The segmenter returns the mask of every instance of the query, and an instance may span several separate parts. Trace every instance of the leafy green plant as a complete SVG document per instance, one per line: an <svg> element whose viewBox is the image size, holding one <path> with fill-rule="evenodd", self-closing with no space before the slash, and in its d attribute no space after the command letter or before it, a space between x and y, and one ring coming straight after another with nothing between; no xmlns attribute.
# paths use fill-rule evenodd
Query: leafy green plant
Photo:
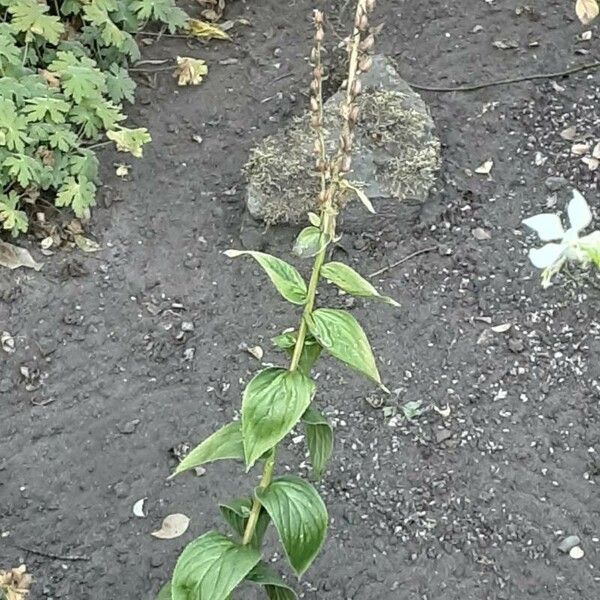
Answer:
<svg viewBox="0 0 600 600"><path fill-rule="evenodd" d="M353 132L358 116L355 100L361 89L359 73L368 70L371 63L368 54L374 41L368 25L368 16L374 5L374 0L358 0L353 33L348 40L349 66L345 99L341 107L342 125L338 152L332 157L327 156L323 123L321 45L323 38L323 14L315 10L315 46L311 54L313 73L311 88L312 125L316 133L315 149L320 180L319 214L309 213L310 226L303 230L296 241L295 250L300 257L313 257L313 266L308 284L294 266L274 256L258 252L230 250L225 253L230 258L246 256L257 261L282 297L292 304L303 307L298 328L274 337L274 344L291 358L288 367L269 367L257 373L246 386L242 398L241 421L229 423L214 433L188 454L175 470L175 475L214 461L229 459L244 461L247 472L259 463L263 469L260 483L251 495L221 504L221 514L234 533L233 539L215 530L206 533L189 544L178 558L171 580L160 592L158 600L228 600L235 589L244 581L262 585L267 598L285 600L297 598L295 592L262 560L261 545L266 530L272 522L292 570L299 576L307 570L318 554L324 542L328 523L327 509L314 486L300 477L291 475L275 476L277 445L298 425L303 426L315 477L321 475L333 450L333 431L326 418L319 411L315 403L316 383L310 372L322 352L329 354L384 388L368 340L358 321L348 311L316 306L317 287L323 277L346 293L396 305L395 301L381 295L353 269L338 262L326 262L327 247L336 237L336 217L354 188L345 184L345 177L350 168Z"/></svg>
<svg viewBox="0 0 600 600"><path fill-rule="evenodd" d="M141 156L143 144L151 140L146 128L129 129L121 125L125 118L121 103L134 101L135 85L127 71L130 61L139 60L140 53L133 36L148 20L161 21L171 32L187 23L187 15L170 0L54 0L50 5L44 0L0 0L0 108L0 226L15 237L28 230L30 209L41 195L53 201L57 208L69 207L78 218L86 218L95 202L98 164L92 143L104 134L116 144L118 150Z"/></svg>

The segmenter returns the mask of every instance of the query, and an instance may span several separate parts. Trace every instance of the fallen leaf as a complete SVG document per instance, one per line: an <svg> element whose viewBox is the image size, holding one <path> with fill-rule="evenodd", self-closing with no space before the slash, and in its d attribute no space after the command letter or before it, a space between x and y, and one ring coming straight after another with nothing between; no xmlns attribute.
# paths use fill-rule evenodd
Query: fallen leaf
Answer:
<svg viewBox="0 0 600 600"><path fill-rule="evenodd" d="M263 357L264 353L262 348L259 345L252 347L248 347L247 346L246 351L258 360L261 361Z"/></svg>
<svg viewBox="0 0 600 600"><path fill-rule="evenodd" d="M504 50L509 49L513 49L518 48L518 44L516 41L512 40L497 40L492 43L493 46L500 49Z"/></svg>
<svg viewBox="0 0 600 600"><path fill-rule="evenodd" d="M491 327L492 331L496 332L497 333L503 333L509 330L512 326L510 323L503 323L505 324L501 324Z"/></svg>
<svg viewBox="0 0 600 600"><path fill-rule="evenodd" d="M192 35L199 38L210 39L231 40L230 36L222 29L218 26L207 22L192 18L189 18L186 25L186 30Z"/></svg>
<svg viewBox="0 0 600 600"><path fill-rule="evenodd" d="M435 405L433 405L434 410L443 418L447 418L450 416L451 412L450 406L448 404L445 408L440 408Z"/></svg>
<svg viewBox="0 0 600 600"><path fill-rule="evenodd" d="M225 0L196 0L201 6L205 6L210 7L202 11L202 15L206 18L211 21L215 21L219 20L222 16L225 8Z"/></svg>
<svg viewBox="0 0 600 600"><path fill-rule="evenodd" d="M115 174L116 172L116 175L123 178L126 177L129 173L130 166L126 164L122 164L120 163L115 165L116 169Z"/></svg>
<svg viewBox="0 0 600 600"><path fill-rule="evenodd" d="M584 156L586 157L582 157L581 161L588 166L589 170L593 171L597 170L600 165L600 161L596 158L589 156Z"/></svg>
<svg viewBox="0 0 600 600"><path fill-rule="evenodd" d="M476 228L471 231L471 233L474 238L480 241L492 239L490 233L482 228Z"/></svg>
<svg viewBox="0 0 600 600"><path fill-rule="evenodd" d="M589 153L589 147L588 143L576 143L572 145L571 150L571 154L575 156L581 156L585 155Z"/></svg>
<svg viewBox="0 0 600 600"><path fill-rule="evenodd" d="M572 141L575 139L576 135L576 127L574 126L570 126L560 132L560 137L568 141Z"/></svg>
<svg viewBox="0 0 600 600"><path fill-rule="evenodd" d="M3 350L8 353L15 353L15 344L14 339L10 333L4 330L0 336L0 344Z"/></svg>
<svg viewBox="0 0 600 600"><path fill-rule="evenodd" d="M51 248L54 243L54 238L51 236L47 236L47 237L41 240L40 245L43 250L47 250Z"/></svg>
<svg viewBox="0 0 600 600"><path fill-rule="evenodd" d="M486 161L481 165L477 168L475 169L475 173L488 175L491 171L494 165L493 159L489 159Z"/></svg>
<svg viewBox="0 0 600 600"><path fill-rule="evenodd" d="M600 142L594 146L594 147L592 151L592 157L597 158L595 159L600 159Z"/></svg>
<svg viewBox="0 0 600 600"><path fill-rule="evenodd" d="M581 39L584 41L588 41L592 39L592 31L590 30L586 30L588 31L584 31L581 35Z"/></svg>
<svg viewBox="0 0 600 600"><path fill-rule="evenodd" d="M27 250L23 248L4 242L0 241L0 266L8 267L10 269L15 269L21 267L31 268L37 271L41 269L43 265L35 261Z"/></svg>
<svg viewBox="0 0 600 600"><path fill-rule="evenodd" d="M174 75L178 80L178 85L182 86L189 85L199 85L207 73L208 69L204 61L200 59L196 59L189 57L183 57L177 56L177 65Z"/></svg>
<svg viewBox="0 0 600 600"><path fill-rule="evenodd" d="M45 81L49 87L54 88L60 88L60 78L56 74L44 69L38 69L38 73Z"/></svg>
<svg viewBox="0 0 600 600"><path fill-rule="evenodd" d="M0 570L0 593L2 593L2 597L6 596L6 600L24 600L29 593L29 589L32 582L32 577L26 571L26 567L23 563L22 565L9 571L4 571Z"/></svg>
<svg viewBox="0 0 600 600"><path fill-rule="evenodd" d="M188 528L190 520L186 515L180 513L176 513L167 516L163 521L160 529L151 533L151 535L159 539L173 539L182 535Z"/></svg>
<svg viewBox="0 0 600 600"><path fill-rule="evenodd" d="M144 518L148 515L147 514L144 510L144 506L145 502L148 498L144 497L134 503L133 508L133 513L136 517L140 518Z"/></svg>
<svg viewBox="0 0 600 600"><path fill-rule="evenodd" d="M576 13L580 21L585 25L590 24L598 15L600 11L599 6L597 0L577 0L575 8Z"/></svg>
<svg viewBox="0 0 600 600"><path fill-rule="evenodd" d="M96 242L79 234L74 235L74 240L77 246L84 252L96 252L101 249L100 245Z"/></svg>

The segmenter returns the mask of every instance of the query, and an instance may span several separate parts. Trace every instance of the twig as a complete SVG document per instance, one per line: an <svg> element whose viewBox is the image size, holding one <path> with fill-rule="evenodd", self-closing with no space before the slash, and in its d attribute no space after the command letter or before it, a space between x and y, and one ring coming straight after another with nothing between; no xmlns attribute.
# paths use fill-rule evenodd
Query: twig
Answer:
<svg viewBox="0 0 600 600"><path fill-rule="evenodd" d="M548 73L541 73L499 80L477 84L453 87L446 87L428 86L417 84L407 81L408 85L414 89L423 91L440 92L463 92L474 91L490 87L504 85L533 80L546 79L553 79L600 67L600 61L577 66L563 71Z"/></svg>
<svg viewBox="0 0 600 600"><path fill-rule="evenodd" d="M172 70L176 67L172 66L164 66L166 67L150 68L131 68L130 67L129 72L139 72L154 73L164 71Z"/></svg>
<svg viewBox="0 0 600 600"><path fill-rule="evenodd" d="M414 252L407 256L392 264L382 268L367 276L371 278L379 275L390 270L411 259L417 256L437 249L439 246L430 246Z"/></svg>
<svg viewBox="0 0 600 600"><path fill-rule="evenodd" d="M53 560L72 561L87 561L91 560L89 556L83 555L58 555L50 553L32 549L18 544L14 542L11 542L13 546L23 551L48 558Z"/></svg>

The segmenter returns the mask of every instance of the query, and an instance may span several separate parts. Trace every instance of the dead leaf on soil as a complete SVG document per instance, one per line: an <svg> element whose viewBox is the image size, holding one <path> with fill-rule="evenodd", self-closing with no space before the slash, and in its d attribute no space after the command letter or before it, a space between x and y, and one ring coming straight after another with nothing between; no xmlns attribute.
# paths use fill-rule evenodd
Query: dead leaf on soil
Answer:
<svg viewBox="0 0 600 600"><path fill-rule="evenodd" d="M74 235L74 240L77 246L84 252L90 253L91 252L96 252L101 249L100 245L96 242L92 240L81 235L77 234L78 235Z"/></svg>
<svg viewBox="0 0 600 600"><path fill-rule="evenodd" d="M186 515L180 513L176 513L167 516L163 521L160 529L151 533L151 535L159 539L173 539L182 535L188 528L190 520Z"/></svg>
<svg viewBox="0 0 600 600"><path fill-rule="evenodd" d="M24 564L9 571L4 571L0 570L0 590L6 598L6 600L24 600L28 594L32 581L31 575L27 574L25 565Z"/></svg>
<svg viewBox="0 0 600 600"><path fill-rule="evenodd" d="M497 333L503 333L508 331L512 326L510 323L503 323L505 324L501 324L491 327L492 331L496 332Z"/></svg>
<svg viewBox="0 0 600 600"><path fill-rule="evenodd" d="M600 142L599 141L594 147L592 151L592 157L598 159L600 159Z"/></svg>
<svg viewBox="0 0 600 600"><path fill-rule="evenodd" d="M0 336L0 344L3 350L8 353L15 353L15 344L14 339L10 333L4 330Z"/></svg>
<svg viewBox="0 0 600 600"><path fill-rule="evenodd" d="M584 41L588 41L592 39L592 31L590 30L586 30L588 31L584 31L581 35L581 39Z"/></svg>
<svg viewBox="0 0 600 600"><path fill-rule="evenodd" d="M177 65L174 75L178 80L178 85L182 86L189 85L199 85L208 71L208 68L203 60L189 57L183 57L177 56Z"/></svg>
<svg viewBox="0 0 600 600"><path fill-rule="evenodd" d="M589 153L590 148L589 147L588 143L576 143L572 145L571 150L571 154L575 156L583 156Z"/></svg>
<svg viewBox="0 0 600 600"><path fill-rule="evenodd" d="M144 497L134 503L133 508L132 510L134 515L139 518L145 518L147 515L144 509L144 504L147 499L148 498Z"/></svg>
<svg viewBox="0 0 600 600"><path fill-rule="evenodd" d="M38 69L38 74L42 77L49 87L54 88L60 88L60 78L55 74L48 71L44 69Z"/></svg>
<svg viewBox="0 0 600 600"><path fill-rule="evenodd" d="M259 361L261 361L263 357L264 353L262 348L258 345L253 347L247 347L245 350Z"/></svg>
<svg viewBox="0 0 600 600"><path fill-rule="evenodd" d="M202 6L206 6L206 9L201 12L202 16L210 21L218 21L222 17L225 7L225 0L196 0Z"/></svg>
<svg viewBox="0 0 600 600"><path fill-rule="evenodd" d="M122 178L126 177L129 173L130 165L125 164L121 163L116 163L118 164L115 164L116 169L115 171L116 175Z"/></svg>
<svg viewBox="0 0 600 600"><path fill-rule="evenodd" d="M41 269L43 265L35 261L27 250L23 248L4 242L0 241L0 265L11 269L15 269L21 267L31 268L37 271Z"/></svg>
<svg viewBox="0 0 600 600"><path fill-rule="evenodd" d="M585 25L589 24L599 15L600 9L597 0L577 0L575 8L576 13L580 21Z"/></svg>
<svg viewBox="0 0 600 600"><path fill-rule="evenodd" d="M576 135L576 127L574 126L570 126L560 132L560 137L568 141L572 141L575 139Z"/></svg>
<svg viewBox="0 0 600 600"><path fill-rule="evenodd" d="M486 161L481 165L477 168L475 169L475 173L489 175L494 165L493 159L489 159Z"/></svg>
<svg viewBox="0 0 600 600"><path fill-rule="evenodd" d="M518 48L518 42L517 42L513 40L496 40L491 44L495 47L502 50L513 49Z"/></svg>
<svg viewBox="0 0 600 600"><path fill-rule="evenodd" d="M583 163L587 165L589 170L593 171L597 170L600 165L600 161L596 158L590 156L586 156L581 159Z"/></svg>
<svg viewBox="0 0 600 600"><path fill-rule="evenodd" d="M491 235L489 232L482 228L476 228L471 231L471 232L474 238L480 241L487 240L491 239Z"/></svg>
<svg viewBox="0 0 600 600"><path fill-rule="evenodd" d="M220 27L211 23L192 18L187 21L186 30L195 37L206 39L210 39L231 40L230 36Z"/></svg>

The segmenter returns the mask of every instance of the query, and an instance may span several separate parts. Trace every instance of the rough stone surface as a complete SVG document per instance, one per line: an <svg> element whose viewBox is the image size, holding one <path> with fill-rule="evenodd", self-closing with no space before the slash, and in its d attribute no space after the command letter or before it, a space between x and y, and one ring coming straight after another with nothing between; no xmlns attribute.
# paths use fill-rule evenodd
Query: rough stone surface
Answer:
<svg viewBox="0 0 600 600"><path fill-rule="evenodd" d="M374 57L372 70L362 76L363 92L359 98L361 117L356 127L352 171L348 179L358 183L370 199L389 198L424 201L433 183L440 161L440 147L429 111L422 98L401 79L388 59L382 55ZM290 126L272 136L265 138L250 154L246 169L249 181L247 192L247 207L252 216L269 222L294 221L313 208L319 182L314 172L314 134L309 125L309 113L294 120ZM339 131L339 107L345 92L341 88L324 104L324 118L329 152L335 152Z"/></svg>

